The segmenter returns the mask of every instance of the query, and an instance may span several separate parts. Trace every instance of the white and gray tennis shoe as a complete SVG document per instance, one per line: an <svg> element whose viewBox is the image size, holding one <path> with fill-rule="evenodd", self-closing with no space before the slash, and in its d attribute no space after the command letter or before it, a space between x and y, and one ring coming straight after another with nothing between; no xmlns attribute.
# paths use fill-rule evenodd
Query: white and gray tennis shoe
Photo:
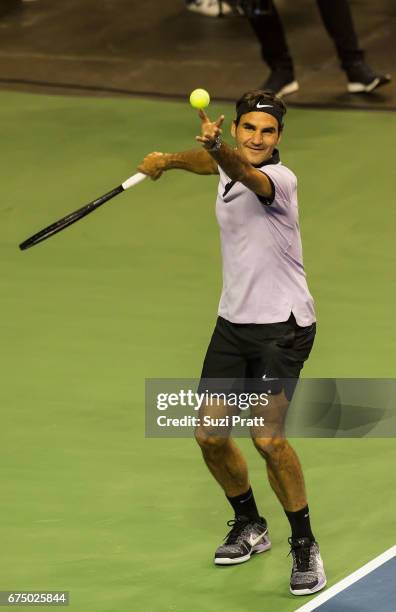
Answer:
<svg viewBox="0 0 396 612"><path fill-rule="evenodd" d="M253 520L245 517L238 517L227 522L228 526L232 527L228 534L226 535L224 543L218 547L215 553L214 562L217 565L229 565L242 563L250 559L253 554L265 552L271 548L271 543L268 534L268 528L265 519L261 517Z"/></svg>
<svg viewBox="0 0 396 612"><path fill-rule="evenodd" d="M292 555L293 563L290 582L290 592L295 595L310 595L322 589L326 586L326 578L322 561L317 542L312 542L307 538L301 538L295 539L289 538L289 543L291 546L290 554Z"/></svg>

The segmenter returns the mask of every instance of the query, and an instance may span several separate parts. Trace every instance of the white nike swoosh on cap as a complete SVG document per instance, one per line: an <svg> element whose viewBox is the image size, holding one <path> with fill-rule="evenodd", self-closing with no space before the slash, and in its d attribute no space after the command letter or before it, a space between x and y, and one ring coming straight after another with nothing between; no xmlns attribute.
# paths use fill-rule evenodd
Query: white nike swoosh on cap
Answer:
<svg viewBox="0 0 396 612"><path fill-rule="evenodd" d="M272 108L272 105L263 104L257 103L256 108L266 108L264 107Z"/></svg>

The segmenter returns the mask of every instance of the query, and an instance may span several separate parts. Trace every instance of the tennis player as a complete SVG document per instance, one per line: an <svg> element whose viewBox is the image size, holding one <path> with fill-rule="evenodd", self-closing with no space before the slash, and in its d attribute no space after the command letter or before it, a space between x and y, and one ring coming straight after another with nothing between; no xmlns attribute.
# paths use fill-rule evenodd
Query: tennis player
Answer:
<svg viewBox="0 0 396 612"><path fill-rule="evenodd" d="M251 429L252 441L266 463L269 481L284 510L291 527L290 545L293 563L290 584L290 591L296 595L312 594L324 588L326 580L318 545L311 528L309 511L302 470L298 457L284 435L284 421L297 379L313 345L316 329L316 320L313 300L308 288L303 263L297 204L297 180L292 171L282 164L277 147L283 130L286 108L282 100L269 91L256 90L245 93L236 103L236 116L231 128L235 149L222 140L223 115L213 122L201 109L201 134L196 138L203 148L180 153L150 153L137 168L155 180L166 170L177 168L200 174L219 174L216 214L220 229L223 264L223 286L216 325L204 361L201 380L204 386L211 379L242 380L267 393L269 403L265 410L267 426ZM212 427L200 425L195 434L208 468L223 490L236 516L228 524L231 528L224 541L215 551L214 562L219 565L231 565L249 560L252 554L264 552L271 547L267 522L259 513L250 483L245 459L230 435L213 435ZM216 408L206 405L200 414L211 415Z"/></svg>

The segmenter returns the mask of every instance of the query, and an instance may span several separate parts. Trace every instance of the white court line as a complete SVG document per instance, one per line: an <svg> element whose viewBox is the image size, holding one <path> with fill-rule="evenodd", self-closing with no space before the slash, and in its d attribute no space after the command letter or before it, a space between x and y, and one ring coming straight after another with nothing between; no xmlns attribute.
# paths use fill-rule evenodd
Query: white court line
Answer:
<svg viewBox="0 0 396 612"><path fill-rule="evenodd" d="M352 584L368 574L387 561L391 560L392 558L396 556L396 545L395 545L360 568L328 589L317 597L295 610L295 612L311 612L317 609L321 605Z"/></svg>

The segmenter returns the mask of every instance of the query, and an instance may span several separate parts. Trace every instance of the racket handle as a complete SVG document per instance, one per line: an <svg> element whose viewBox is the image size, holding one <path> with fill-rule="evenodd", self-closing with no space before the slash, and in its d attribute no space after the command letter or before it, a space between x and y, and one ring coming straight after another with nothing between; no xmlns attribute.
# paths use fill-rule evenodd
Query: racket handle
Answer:
<svg viewBox="0 0 396 612"><path fill-rule="evenodd" d="M125 190L139 183L144 180L147 176L146 174L139 172L133 175L127 179L122 184L122 188Z"/></svg>

